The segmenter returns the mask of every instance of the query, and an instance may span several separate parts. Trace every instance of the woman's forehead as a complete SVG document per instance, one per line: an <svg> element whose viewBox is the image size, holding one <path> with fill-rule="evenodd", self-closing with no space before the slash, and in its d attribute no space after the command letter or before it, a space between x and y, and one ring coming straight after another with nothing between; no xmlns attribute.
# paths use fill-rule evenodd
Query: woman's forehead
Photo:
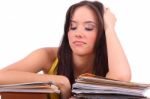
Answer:
<svg viewBox="0 0 150 99"><path fill-rule="evenodd" d="M79 22L82 21L83 22L88 21L96 23L96 16L94 12L90 7L86 6L82 6L77 8L76 8L72 16L71 20Z"/></svg>

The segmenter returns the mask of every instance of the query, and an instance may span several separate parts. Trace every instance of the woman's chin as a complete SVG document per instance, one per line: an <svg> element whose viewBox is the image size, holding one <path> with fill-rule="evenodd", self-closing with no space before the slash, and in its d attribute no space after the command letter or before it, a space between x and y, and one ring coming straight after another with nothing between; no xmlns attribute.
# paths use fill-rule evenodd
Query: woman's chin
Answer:
<svg viewBox="0 0 150 99"><path fill-rule="evenodd" d="M76 50L78 51L73 51L74 55L83 56L87 55L89 53L87 51L83 50Z"/></svg>

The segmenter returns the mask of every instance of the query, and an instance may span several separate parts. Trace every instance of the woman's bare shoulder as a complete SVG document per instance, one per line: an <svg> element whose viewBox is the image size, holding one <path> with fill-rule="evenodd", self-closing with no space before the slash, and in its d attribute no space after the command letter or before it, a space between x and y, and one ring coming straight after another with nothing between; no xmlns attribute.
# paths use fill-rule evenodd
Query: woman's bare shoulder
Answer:
<svg viewBox="0 0 150 99"><path fill-rule="evenodd" d="M41 58L49 59L49 61L51 61L54 60L57 56L58 47L43 47L43 48L40 48L35 50L31 54L29 54L29 57L31 55L31 56L36 56L36 58L42 59ZM40 58L40 57L42 57ZM38 57L39 56L39 57Z"/></svg>
<svg viewBox="0 0 150 99"><path fill-rule="evenodd" d="M57 57L58 47L44 47L46 48L41 48L41 50L45 50L48 54L48 56L49 54L51 58L56 58Z"/></svg>
<svg viewBox="0 0 150 99"><path fill-rule="evenodd" d="M38 51L42 53L46 59L45 60L49 59L48 60L48 62L44 67L43 69L46 73L48 69L49 70L54 61L57 57L58 47L44 47L46 48L41 48L36 51Z"/></svg>
<svg viewBox="0 0 150 99"><path fill-rule="evenodd" d="M3 70L16 70L30 72L37 72L42 70L45 71L49 69L54 60L57 56L57 52L58 48L54 47L43 47L45 48L40 48L35 50L25 57L19 61L16 62L4 68Z"/></svg>

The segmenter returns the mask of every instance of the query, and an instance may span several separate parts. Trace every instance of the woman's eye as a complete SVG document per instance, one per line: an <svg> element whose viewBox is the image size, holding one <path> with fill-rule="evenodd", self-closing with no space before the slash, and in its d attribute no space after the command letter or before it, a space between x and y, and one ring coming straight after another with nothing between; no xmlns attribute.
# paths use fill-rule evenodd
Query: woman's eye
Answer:
<svg viewBox="0 0 150 99"><path fill-rule="evenodd" d="M73 30L76 30L76 27L72 27L69 29Z"/></svg>
<svg viewBox="0 0 150 99"><path fill-rule="evenodd" d="M73 21L70 25L70 30L76 30L77 28L77 27L76 23L73 23Z"/></svg>
<svg viewBox="0 0 150 99"><path fill-rule="evenodd" d="M85 30L90 31L94 30L92 29L94 28L85 28Z"/></svg>
<svg viewBox="0 0 150 99"><path fill-rule="evenodd" d="M86 24L85 27L86 32L87 31L91 31L94 30L95 26L91 24Z"/></svg>

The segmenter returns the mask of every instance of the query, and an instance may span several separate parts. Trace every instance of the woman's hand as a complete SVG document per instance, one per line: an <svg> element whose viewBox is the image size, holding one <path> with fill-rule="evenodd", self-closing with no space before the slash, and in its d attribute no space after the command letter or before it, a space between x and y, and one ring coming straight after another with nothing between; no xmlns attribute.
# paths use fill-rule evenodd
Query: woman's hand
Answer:
<svg viewBox="0 0 150 99"><path fill-rule="evenodd" d="M61 99L69 99L69 98L71 95L71 86L68 78L64 76L58 76L57 74L58 78L56 79L59 79L54 81L56 81L56 85L60 88L61 94Z"/></svg>
<svg viewBox="0 0 150 99"><path fill-rule="evenodd" d="M110 10L109 8L104 8L104 24L105 30L108 29L114 29L116 21L116 17L114 15Z"/></svg>

